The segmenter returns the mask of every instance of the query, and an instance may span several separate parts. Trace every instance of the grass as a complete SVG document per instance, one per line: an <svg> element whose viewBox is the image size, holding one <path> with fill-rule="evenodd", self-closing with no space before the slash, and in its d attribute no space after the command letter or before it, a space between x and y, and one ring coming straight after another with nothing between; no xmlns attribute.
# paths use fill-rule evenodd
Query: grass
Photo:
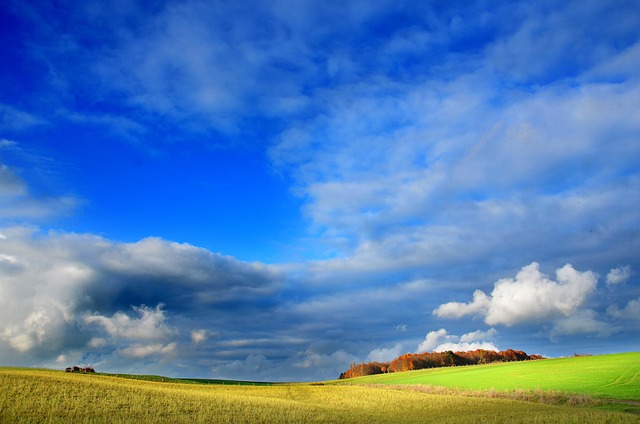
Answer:
<svg viewBox="0 0 640 424"><path fill-rule="evenodd" d="M455 392L427 393L411 390L398 390L396 385L382 386L298 384L276 384L269 386L220 385L140 380L97 374L71 374L58 371L0 368L0 422L45 422L49 423L76 422L149 422L194 423L205 422L228 423L358 423L363 422L386 423L437 422L449 423L482 422L606 423L640 422L640 416L580 407L559 406L502 398L495 398L461 395Z"/></svg>
<svg viewBox="0 0 640 424"><path fill-rule="evenodd" d="M361 377L339 381L338 384L355 384L429 385L472 390L496 390L500 391L529 390L559 391L569 393L577 393L599 398L635 401L640 401L640 352L608 355L588 356L520 362L500 363L461 367L438 368Z"/></svg>
<svg viewBox="0 0 640 424"><path fill-rule="evenodd" d="M237 380L209 379L183 378L175 378L153 375L122 374L101 373L101 375L137 380L174 383L185 383L215 385L228 385L259 386L269 386L275 384L270 382L249 381Z"/></svg>

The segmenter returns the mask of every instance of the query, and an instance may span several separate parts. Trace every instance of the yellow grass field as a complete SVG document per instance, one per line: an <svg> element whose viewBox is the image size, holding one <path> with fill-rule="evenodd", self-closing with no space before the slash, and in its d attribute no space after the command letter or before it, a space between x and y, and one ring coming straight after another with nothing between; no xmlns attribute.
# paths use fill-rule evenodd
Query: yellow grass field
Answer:
<svg viewBox="0 0 640 424"><path fill-rule="evenodd" d="M500 422L519 423L640 423L640 417L636 415L603 411L587 407L556 406L506 399L445 394L430 394L390 387L348 386L300 384L281 384L270 386L243 386L186 384L143 381L93 374L70 374L59 371L24 369L0 368L0 423L35 422L59 423L80 422L111 423L115 422L228 423L419 423L429 422L448 423L496 423Z"/></svg>

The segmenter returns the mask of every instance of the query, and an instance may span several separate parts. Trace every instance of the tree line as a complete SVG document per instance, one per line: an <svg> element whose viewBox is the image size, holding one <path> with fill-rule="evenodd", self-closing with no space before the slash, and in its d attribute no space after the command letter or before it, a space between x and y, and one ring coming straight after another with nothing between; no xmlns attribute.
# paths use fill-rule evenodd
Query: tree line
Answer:
<svg viewBox="0 0 640 424"><path fill-rule="evenodd" d="M411 353L404 354L389 362L351 363L349 370L340 374L340 379L344 379L362 376L406 371L430 368L484 364L496 362L507 362L544 359L544 357L539 355L529 355L522 351L510 349L498 352L489 350L478 349L473 351L461 352L455 352L451 351L439 352Z"/></svg>

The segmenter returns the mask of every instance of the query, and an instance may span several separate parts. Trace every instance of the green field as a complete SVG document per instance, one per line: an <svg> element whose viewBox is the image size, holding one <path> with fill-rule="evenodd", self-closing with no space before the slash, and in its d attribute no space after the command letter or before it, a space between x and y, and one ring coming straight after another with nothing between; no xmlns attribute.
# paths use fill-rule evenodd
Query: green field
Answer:
<svg viewBox="0 0 640 424"><path fill-rule="evenodd" d="M422 385L439 386L472 390L497 390L506 391L519 389L524 390L549 390L584 394L598 398L640 401L640 352L608 355L588 356L520 362L499 363L461 367L437 368L354 378L340 381L343 384L365 384Z"/></svg>
<svg viewBox="0 0 640 424"><path fill-rule="evenodd" d="M638 370L638 354L583 358L522 363L523 368L512 368L515 364L469 367L392 374L344 381L309 384L276 384L265 386L240 385L230 381L217 384L212 380L185 381L152 376L119 376L96 374L74 374L48 370L0 368L0 423L25 422L147 422L286 423L358 423L362 422L385 423L435 422L455 423L476 422L605 423L640 423L640 415L598 409L597 401L579 402L579 406L556 405L507 397L491 396L489 391L472 392L455 389L426 393L414 389L417 383L432 384L434 375L451 385L455 380L464 381L459 386L481 388L478 384L484 377L493 380L490 389L502 380L515 380L512 385L502 382L504 391L514 386L519 389L536 388L552 377L541 377L537 372L565 374L567 366L582 366L583 374L587 363L596 368L583 379L588 392L598 396L628 400L639 399ZM595 390L596 385L608 381L604 390ZM356 383L384 383L388 385L352 385ZM575 383L570 379L566 391L572 391ZM547 368L532 370L528 366L538 367L544 362ZM603 367L612 371L599 372ZM458 375L444 372L458 371ZM625 372L614 371L625 367Z"/></svg>

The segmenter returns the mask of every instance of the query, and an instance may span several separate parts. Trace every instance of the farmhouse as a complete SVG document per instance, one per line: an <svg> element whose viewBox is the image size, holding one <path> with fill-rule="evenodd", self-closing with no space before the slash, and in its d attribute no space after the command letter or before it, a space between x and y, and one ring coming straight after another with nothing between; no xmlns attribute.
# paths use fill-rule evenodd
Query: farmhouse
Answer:
<svg viewBox="0 0 640 424"><path fill-rule="evenodd" d="M73 372L82 373L95 373L94 369L90 367L82 367L75 366L71 367L66 367L65 372L75 373Z"/></svg>

